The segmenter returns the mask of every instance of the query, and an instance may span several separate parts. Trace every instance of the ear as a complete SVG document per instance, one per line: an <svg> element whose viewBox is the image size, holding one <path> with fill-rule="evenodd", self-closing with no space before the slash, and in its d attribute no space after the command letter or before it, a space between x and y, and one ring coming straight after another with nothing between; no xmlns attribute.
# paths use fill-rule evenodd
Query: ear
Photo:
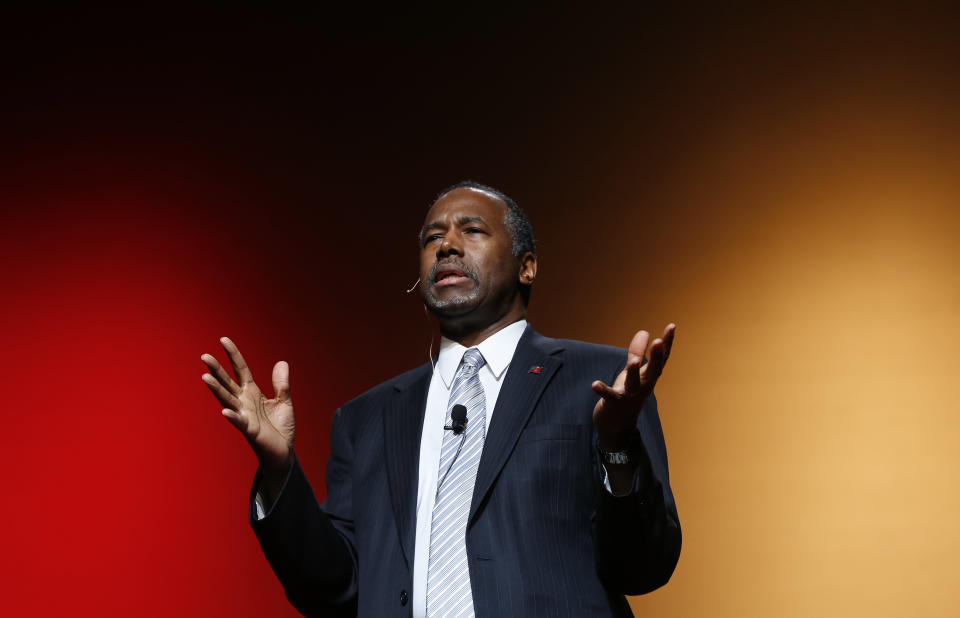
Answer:
<svg viewBox="0 0 960 618"><path fill-rule="evenodd" d="M537 273L537 256L531 252L526 252L520 259L520 267L518 277L520 283L528 286L532 285Z"/></svg>

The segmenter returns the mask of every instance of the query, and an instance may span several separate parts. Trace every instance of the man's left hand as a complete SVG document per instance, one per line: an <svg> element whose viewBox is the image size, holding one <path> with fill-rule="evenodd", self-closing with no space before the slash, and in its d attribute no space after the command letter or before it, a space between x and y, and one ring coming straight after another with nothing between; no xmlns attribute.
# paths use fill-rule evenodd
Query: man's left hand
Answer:
<svg viewBox="0 0 960 618"><path fill-rule="evenodd" d="M636 333L629 346L627 364L611 386L597 380L592 383L593 390L600 396L593 413L594 423L597 429L600 449L611 452L622 450L636 425L639 414L646 400L652 392L669 356L676 328L672 322L664 330L661 338L654 339L649 348L649 362L643 363L650 336L644 329Z"/></svg>

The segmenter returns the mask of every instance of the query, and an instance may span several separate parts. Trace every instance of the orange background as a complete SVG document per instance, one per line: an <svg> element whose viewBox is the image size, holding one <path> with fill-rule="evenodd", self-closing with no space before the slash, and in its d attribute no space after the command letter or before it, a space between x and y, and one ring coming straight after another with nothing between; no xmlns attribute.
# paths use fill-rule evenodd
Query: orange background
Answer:
<svg viewBox="0 0 960 618"><path fill-rule="evenodd" d="M264 14L38 12L5 21L2 181L0 374L7 397L0 447L6 456L0 578L9 615L293 615L246 522L246 501L255 460L200 382L202 351L217 352L217 337L227 333L237 341L264 388L274 360L290 361L301 458L320 495L332 410L368 387L425 360L431 335L417 297L403 292L416 279L415 235L435 191L465 177L499 186L527 209L539 240L540 268L529 318L542 333L625 346L635 330L678 323L677 343L658 392L684 540L680 564L667 587L632 601L638 616L955 616L960 610L957 383L960 325L958 22L948 8L846 7L647 8L598 14L517 9L508 14Z"/></svg>

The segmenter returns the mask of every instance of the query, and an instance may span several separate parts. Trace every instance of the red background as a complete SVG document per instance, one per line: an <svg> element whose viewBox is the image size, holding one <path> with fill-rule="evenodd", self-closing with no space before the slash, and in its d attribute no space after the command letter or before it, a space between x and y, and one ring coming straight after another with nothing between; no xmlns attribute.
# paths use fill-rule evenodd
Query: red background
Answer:
<svg viewBox="0 0 960 618"><path fill-rule="evenodd" d="M417 295L403 292L416 280L415 235L437 190L467 177L501 187L527 209L540 242L541 271L532 300L530 320L545 334L625 346L634 330L679 323L677 353L658 391L686 544L674 581L633 604L645 616L956 615L960 585L956 443L957 318L958 152L957 19L946 7L906 8L863 3L862 7L646 7L587 13L578 10L305 12L50 9L6 17L0 26L3 74L0 257L0 374L6 394L0 445L5 456L0 597L8 615L292 615L245 519L255 460L201 382L201 352L223 356L216 339L227 334L237 342L266 391L273 361L289 361L298 428L297 451L320 497L332 411L367 388L426 359L431 332Z"/></svg>

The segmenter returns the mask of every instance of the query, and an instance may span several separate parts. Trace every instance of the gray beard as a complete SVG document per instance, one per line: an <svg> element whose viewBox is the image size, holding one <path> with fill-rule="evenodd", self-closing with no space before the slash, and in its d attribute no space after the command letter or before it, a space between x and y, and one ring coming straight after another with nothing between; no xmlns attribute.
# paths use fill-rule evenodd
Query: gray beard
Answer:
<svg viewBox="0 0 960 618"><path fill-rule="evenodd" d="M476 288L468 294L449 299L442 300L437 298L429 291L424 292L423 299L429 310L435 313L441 314L449 312L460 308L473 306L476 300L479 291Z"/></svg>
<svg viewBox="0 0 960 618"><path fill-rule="evenodd" d="M428 286L423 287L423 300L428 309L434 313L441 315L448 312L456 313L456 309L473 306L479 293L479 280L476 273L460 260L452 259L434 265L428 277L428 281L435 282L437 273L442 266L455 266L474 282L474 290L466 295L447 300L440 300L432 294Z"/></svg>

